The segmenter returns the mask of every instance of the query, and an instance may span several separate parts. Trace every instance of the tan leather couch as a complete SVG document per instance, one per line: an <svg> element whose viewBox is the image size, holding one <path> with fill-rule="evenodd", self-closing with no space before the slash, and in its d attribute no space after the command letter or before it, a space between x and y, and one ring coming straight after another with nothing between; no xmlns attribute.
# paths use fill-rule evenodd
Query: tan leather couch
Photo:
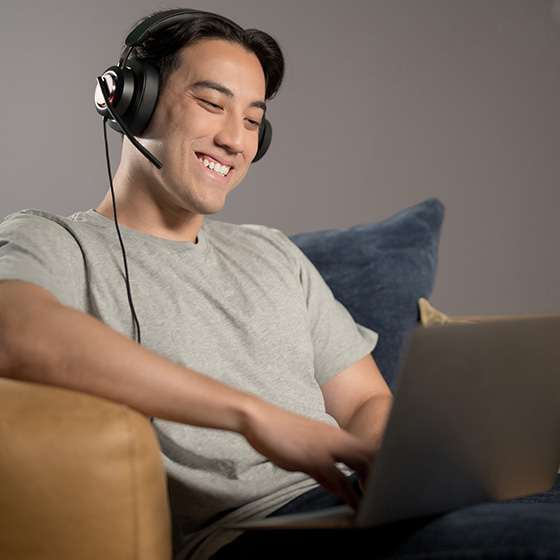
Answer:
<svg viewBox="0 0 560 560"><path fill-rule="evenodd" d="M171 554L170 518L165 476L155 435L147 418L125 406L73 391L0 378L0 559L8 560L170 560Z"/></svg>

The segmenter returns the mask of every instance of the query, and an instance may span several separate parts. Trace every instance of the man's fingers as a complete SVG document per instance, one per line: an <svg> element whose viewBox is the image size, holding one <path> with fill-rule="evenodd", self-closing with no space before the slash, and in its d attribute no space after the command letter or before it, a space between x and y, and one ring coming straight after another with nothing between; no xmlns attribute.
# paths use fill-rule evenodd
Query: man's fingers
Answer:
<svg viewBox="0 0 560 560"><path fill-rule="evenodd" d="M337 458L338 462L343 463L351 469L356 472L360 480L366 480L373 461L373 454L366 450L366 452L359 454Z"/></svg>
<svg viewBox="0 0 560 560"><path fill-rule="evenodd" d="M331 468L312 474L313 478L324 488L329 491L340 496L343 500L355 510L358 508L360 500L358 493L350 482L346 475L341 472L334 464Z"/></svg>
<svg viewBox="0 0 560 560"><path fill-rule="evenodd" d="M344 437L343 443L334 453L334 458L336 462L344 464L351 469L356 472L360 480L366 480L374 459L374 452L366 443L358 439L354 436L342 430L338 433Z"/></svg>

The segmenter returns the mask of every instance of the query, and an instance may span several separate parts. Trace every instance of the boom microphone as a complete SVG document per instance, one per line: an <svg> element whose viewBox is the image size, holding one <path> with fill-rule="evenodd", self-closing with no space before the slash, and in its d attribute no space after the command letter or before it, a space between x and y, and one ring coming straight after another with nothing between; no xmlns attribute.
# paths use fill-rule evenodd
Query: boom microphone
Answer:
<svg viewBox="0 0 560 560"><path fill-rule="evenodd" d="M102 77L98 77L97 80L99 88L105 102L106 107L111 116L118 124L125 135L142 155L144 155L156 168L160 169L164 166L157 158L134 138L121 118L114 110L111 104L109 91L106 83Z"/></svg>

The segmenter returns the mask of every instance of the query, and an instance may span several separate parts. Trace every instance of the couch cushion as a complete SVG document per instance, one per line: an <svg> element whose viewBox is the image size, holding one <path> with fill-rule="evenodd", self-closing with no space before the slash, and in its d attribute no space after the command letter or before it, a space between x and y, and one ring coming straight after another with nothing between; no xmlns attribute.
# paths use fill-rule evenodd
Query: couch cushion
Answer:
<svg viewBox="0 0 560 560"><path fill-rule="evenodd" d="M380 337L373 355L386 381L392 385L406 335L418 320L417 300L422 297L427 299L432 291L435 279L439 238L444 215L444 206L438 199L431 198L402 211L383 222L358 226L343 230L331 230L294 235L292 239L313 262L332 290L336 298L344 304L357 322L378 332Z"/></svg>
<svg viewBox="0 0 560 560"><path fill-rule="evenodd" d="M166 481L158 444L148 418L125 406L89 395L55 387L0 378L0 440L2 444L0 459L0 556L14 560L40 559L121 560L125 558L140 560L168 560L171 556L171 533Z"/></svg>

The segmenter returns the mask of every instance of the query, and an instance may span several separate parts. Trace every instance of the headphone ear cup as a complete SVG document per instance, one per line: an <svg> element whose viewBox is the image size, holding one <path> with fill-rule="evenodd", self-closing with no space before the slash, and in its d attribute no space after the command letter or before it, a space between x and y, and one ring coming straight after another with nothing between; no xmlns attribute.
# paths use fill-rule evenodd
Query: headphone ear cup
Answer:
<svg viewBox="0 0 560 560"><path fill-rule="evenodd" d="M138 136L145 130L149 123L157 103L159 92L159 76L157 71L150 65L130 59L124 69L114 65L106 70L102 76L110 92L112 108L118 115L133 136ZM123 132L117 122L112 119L97 85L95 96L95 103L98 113L107 118L109 126L119 132Z"/></svg>
<svg viewBox="0 0 560 560"><path fill-rule="evenodd" d="M134 77L134 91L128 111L124 115L124 122L132 135L137 136L141 134L147 127L151 119L158 101L160 80L159 79L159 74L153 66L132 59L128 61L127 67L131 70Z"/></svg>
<svg viewBox="0 0 560 560"><path fill-rule="evenodd" d="M268 149L270 145L272 138L272 128L270 122L265 118L264 118L259 130L258 150L256 155L252 161L252 163L256 162L264 156Z"/></svg>
<svg viewBox="0 0 560 560"><path fill-rule="evenodd" d="M113 111L117 113L121 118L126 111L130 104L134 89L134 78L129 69L122 69L117 66L111 66L100 76L106 86ZM98 84L96 87L94 99L97 112L108 119L109 124L113 123L115 124L107 107L105 99Z"/></svg>

